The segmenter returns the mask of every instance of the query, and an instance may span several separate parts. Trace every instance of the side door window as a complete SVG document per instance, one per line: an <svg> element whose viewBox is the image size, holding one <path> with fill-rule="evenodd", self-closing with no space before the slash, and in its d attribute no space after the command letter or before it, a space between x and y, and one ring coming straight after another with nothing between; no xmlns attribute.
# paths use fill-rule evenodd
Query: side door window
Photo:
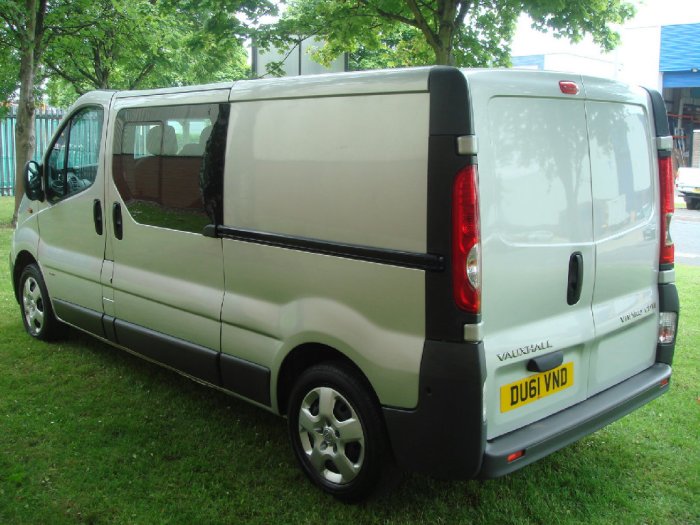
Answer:
<svg viewBox="0 0 700 525"><path fill-rule="evenodd" d="M201 104L125 109L119 111L116 121L112 165L114 183L131 217L138 224L194 233L201 233L204 227L210 224L222 224L223 166L229 110L229 104Z"/></svg>
<svg viewBox="0 0 700 525"><path fill-rule="evenodd" d="M103 108L89 107L81 110L71 118L51 147L46 166L47 181L46 191L49 202L54 203L87 189L94 183L97 174L103 123Z"/></svg>

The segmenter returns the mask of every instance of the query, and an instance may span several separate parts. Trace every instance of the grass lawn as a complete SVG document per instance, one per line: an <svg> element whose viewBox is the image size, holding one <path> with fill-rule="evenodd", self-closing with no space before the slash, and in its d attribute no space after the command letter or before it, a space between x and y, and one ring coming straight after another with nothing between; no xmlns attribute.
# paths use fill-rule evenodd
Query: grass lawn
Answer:
<svg viewBox="0 0 700 525"><path fill-rule="evenodd" d="M677 275L683 310L671 392L633 414L526 469L497 480L446 482L409 474L393 492L359 506L344 506L310 486L296 465L288 445L284 420L75 332L65 341L51 345L32 340L24 332L7 271L10 232L11 198L0 198L0 483L0 524L78 523L257 523L434 524L473 523L700 524L700 267L677 266Z"/></svg>

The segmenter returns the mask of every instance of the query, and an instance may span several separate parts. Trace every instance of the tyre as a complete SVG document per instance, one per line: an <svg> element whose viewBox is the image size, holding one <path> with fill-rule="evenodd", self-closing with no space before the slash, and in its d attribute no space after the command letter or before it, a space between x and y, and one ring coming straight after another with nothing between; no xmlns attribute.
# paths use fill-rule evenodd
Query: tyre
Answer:
<svg viewBox="0 0 700 525"><path fill-rule="evenodd" d="M24 325L28 334L37 339L48 341L58 338L63 333L63 326L55 317L44 281L41 272L36 264L30 264L22 271L19 282L20 298L20 306Z"/></svg>
<svg viewBox="0 0 700 525"><path fill-rule="evenodd" d="M700 209L700 199L686 198L686 205L689 210L696 210Z"/></svg>
<svg viewBox="0 0 700 525"><path fill-rule="evenodd" d="M289 434L295 455L306 475L324 491L345 502L357 502L367 497L374 491L388 466L390 455L380 409L366 382L351 368L340 363L324 363L308 369L299 378L293 388L289 399L288 412Z"/></svg>

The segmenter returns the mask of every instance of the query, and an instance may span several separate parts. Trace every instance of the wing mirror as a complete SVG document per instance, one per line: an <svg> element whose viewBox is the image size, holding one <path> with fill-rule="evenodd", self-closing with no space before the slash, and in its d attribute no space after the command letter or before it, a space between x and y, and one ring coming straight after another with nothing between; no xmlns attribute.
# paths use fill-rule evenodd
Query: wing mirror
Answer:
<svg viewBox="0 0 700 525"><path fill-rule="evenodd" d="M24 174L24 182L25 194L29 200L36 201L44 201L45 195L42 186L42 179L43 169L41 165L34 161L30 161L25 165Z"/></svg>

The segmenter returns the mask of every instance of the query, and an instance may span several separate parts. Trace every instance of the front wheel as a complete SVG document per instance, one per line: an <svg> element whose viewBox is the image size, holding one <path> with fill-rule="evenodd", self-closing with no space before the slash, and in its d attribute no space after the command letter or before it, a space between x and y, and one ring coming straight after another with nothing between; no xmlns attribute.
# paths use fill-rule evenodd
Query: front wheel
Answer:
<svg viewBox="0 0 700 525"><path fill-rule="evenodd" d="M62 326L55 316L41 272L36 264L30 264L22 271L19 282L20 298L20 304L23 322L26 330L31 336L41 340L47 341L55 339L61 335Z"/></svg>
<svg viewBox="0 0 700 525"><path fill-rule="evenodd" d="M296 457L307 476L324 491L343 501L354 502L364 499L374 491L389 459L387 441L379 408L365 381L352 369L340 363L324 363L308 369L299 377L290 395L288 410L289 434Z"/></svg>

